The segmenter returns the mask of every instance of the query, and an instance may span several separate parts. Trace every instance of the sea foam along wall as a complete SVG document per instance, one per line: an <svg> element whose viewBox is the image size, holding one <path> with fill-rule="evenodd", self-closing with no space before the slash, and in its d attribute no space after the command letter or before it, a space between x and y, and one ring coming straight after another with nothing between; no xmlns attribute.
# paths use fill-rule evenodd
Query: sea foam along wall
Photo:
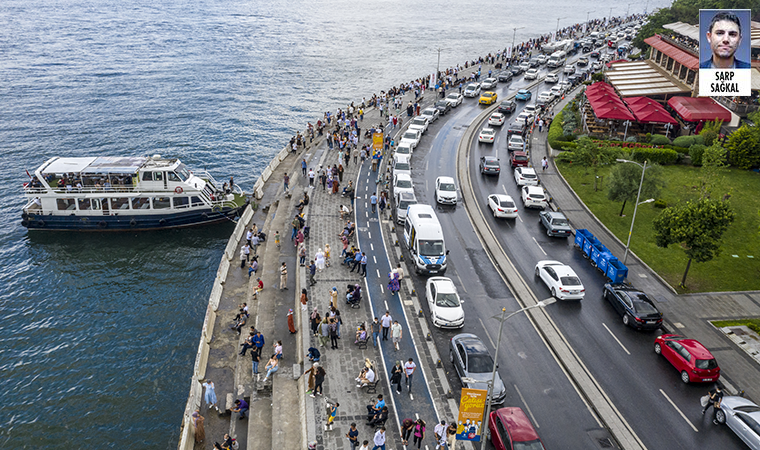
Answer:
<svg viewBox="0 0 760 450"><path fill-rule="evenodd" d="M209 354L209 344L213 335L213 329L216 319L216 312L218 308L230 265L230 261L235 257L237 246L253 216L253 208L250 203L238 221L222 256L212 288L202 328L202 332L191 378L191 386L182 421L178 450L191 450L195 447L194 432L191 413L200 408L203 395L203 390L200 380L204 380ZM270 162L256 181L253 188L253 195L257 199L261 199L263 195L263 187L279 164L288 156L290 148L286 145Z"/></svg>

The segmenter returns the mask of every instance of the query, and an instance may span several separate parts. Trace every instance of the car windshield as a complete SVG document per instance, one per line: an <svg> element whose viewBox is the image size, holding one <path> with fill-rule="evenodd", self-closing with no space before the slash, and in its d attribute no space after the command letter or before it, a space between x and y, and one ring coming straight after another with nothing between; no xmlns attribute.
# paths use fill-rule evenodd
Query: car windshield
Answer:
<svg viewBox="0 0 760 450"><path fill-rule="evenodd" d="M446 97L447 99L456 100L458 99L458 95L456 94L451 94Z"/></svg>
<svg viewBox="0 0 760 450"><path fill-rule="evenodd" d="M436 106L441 106L443 107L448 106L448 102L442 100L435 103Z"/></svg>
<svg viewBox="0 0 760 450"><path fill-rule="evenodd" d="M502 200L499 202L500 206L508 208L512 208L515 206L514 202L507 200Z"/></svg>
<svg viewBox="0 0 760 450"><path fill-rule="evenodd" d="M456 307L460 306L459 298L456 294L452 293L439 293L436 297L436 306L443 307Z"/></svg>
<svg viewBox="0 0 760 450"><path fill-rule="evenodd" d="M539 440L532 440L534 441L513 442L513 450L545 450L545 448Z"/></svg>
<svg viewBox="0 0 760 450"><path fill-rule="evenodd" d="M408 147L398 147L396 151L396 153L403 154L410 154L410 148Z"/></svg>
<svg viewBox="0 0 760 450"><path fill-rule="evenodd" d="M399 209L403 210L405 211L408 207L409 206L418 203L415 201L402 201L400 202L399 203Z"/></svg>
<svg viewBox="0 0 760 450"><path fill-rule="evenodd" d="M636 311L643 315L656 314L660 312L651 304L647 302L637 301L639 302L635 302Z"/></svg>
<svg viewBox="0 0 760 450"><path fill-rule="evenodd" d="M482 130L481 134L485 136L488 136L494 134L493 130Z"/></svg>
<svg viewBox="0 0 760 450"><path fill-rule="evenodd" d="M582 286L581 282L580 282L579 278L572 276L562 276L564 277L560 277L561 284L564 286Z"/></svg>
<svg viewBox="0 0 760 450"><path fill-rule="evenodd" d="M420 255L429 256L442 256L444 253L444 244L442 240L419 240L419 251Z"/></svg>
<svg viewBox="0 0 760 450"><path fill-rule="evenodd" d="M552 220L552 225L555 226L568 226L568 223L566 219L562 218L556 218Z"/></svg>
<svg viewBox="0 0 760 450"><path fill-rule="evenodd" d="M485 165L489 167L498 167L499 165L497 161L494 161L490 160L485 162Z"/></svg>
<svg viewBox="0 0 760 450"><path fill-rule="evenodd" d="M522 177L525 178L536 178L536 174L530 173L522 173Z"/></svg>
<svg viewBox="0 0 760 450"><path fill-rule="evenodd" d="M760 407L756 405L746 405L744 406L740 406L733 408L734 410L747 413L758 412L760 411Z"/></svg>
<svg viewBox="0 0 760 450"><path fill-rule="evenodd" d="M417 133L413 132L407 132L404 134L402 139L405 139L416 140L417 136Z"/></svg>
<svg viewBox="0 0 760 450"><path fill-rule="evenodd" d="M695 367L698 369L707 370L714 369L718 367L717 361L714 359L697 359L695 362Z"/></svg>
<svg viewBox="0 0 760 450"><path fill-rule="evenodd" d="M431 117L434 113L433 111L429 110L424 110L422 113L422 115L431 115Z"/></svg>
<svg viewBox="0 0 760 450"><path fill-rule="evenodd" d="M454 184L450 183L442 183L440 186L440 190L445 191L455 191L456 189Z"/></svg>
<svg viewBox="0 0 760 450"><path fill-rule="evenodd" d="M480 353L478 354L468 354L468 372L473 373L488 373L492 372L493 368L493 359L487 354Z"/></svg>
<svg viewBox="0 0 760 450"><path fill-rule="evenodd" d="M528 161L528 160L527 156L523 155L516 155L512 158L516 161Z"/></svg>
<svg viewBox="0 0 760 450"><path fill-rule="evenodd" d="M400 162L395 164L394 170L399 170L406 171L410 170L410 167L408 163L406 163Z"/></svg>
<svg viewBox="0 0 760 450"><path fill-rule="evenodd" d="M421 118L416 118L411 122L413 123L411 124L424 126L427 122L425 119Z"/></svg>
<svg viewBox="0 0 760 450"><path fill-rule="evenodd" d="M396 187L399 188L410 188L412 187L412 183L411 180L398 180L396 184Z"/></svg>
<svg viewBox="0 0 760 450"><path fill-rule="evenodd" d="M472 85L466 87L467 92L468 91L473 91L477 88L474 86L470 86Z"/></svg>

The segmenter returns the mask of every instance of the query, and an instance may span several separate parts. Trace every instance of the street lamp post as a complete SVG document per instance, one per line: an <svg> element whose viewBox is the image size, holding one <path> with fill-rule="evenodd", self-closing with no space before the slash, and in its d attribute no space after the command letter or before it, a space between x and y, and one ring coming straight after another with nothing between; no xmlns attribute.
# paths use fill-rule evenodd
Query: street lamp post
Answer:
<svg viewBox="0 0 760 450"><path fill-rule="evenodd" d="M514 51L516 32L517 30L525 28L526 27L514 27L513 30L513 37L511 50L510 55L510 60L514 58Z"/></svg>
<svg viewBox="0 0 760 450"><path fill-rule="evenodd" d="M666 130L666 137L669 137L669 132L673 127L674 126L670 123L666 123L664 126Z"/></svg>
<svg viewBox="0 0 760 450"><path fill-rule="evenodd" d="M630 120L627 120L623 123L625 124L625 128L624 137L623 141L625 141L627 137L627 132L628 128L631 123Z"/></svg>
<svg viewBox="0 0 760 450"><path fill-rule="evenodd" d="M560 17L562 18L557 18L557 26L555 34L555 40L559 40L559 36L558 34L559 28L559 24L560 20L568 18L566 17Z"/></svg>
<svg viewBox="0 0 760 450"><path fill-rule="evenodd" d="M645 173L647 161L645 160L643 165L637 162L629 160L621 159L616 159L616 161L626 163L632 163L638 165L642 168L642 174L638 190L634 212L632 219L631 225L628 236L625 251L623 263L625 265L627 261L627 256L629 252L630 243L633 229L635 221L637 210L639 204L649 203L655 200L653 199L649 199L642 202L639 202L641 191L643 185L643 181Z"/></svg>
<svg viewBox="0 0 760 450"><path fill-rule="evenodd" d="M499 351L502 335L504 322L514 316L529 309L542 308L557 301L554 297L550 297L535 304L513 312L505 316L506 312L506 308L502 308L502 312L500 316L493 316L492 318L500 321L500 326L493 364L491 380L488 384L487 405L486 411L481 426L481 450L485 450L486 446L485 432L488 422L491 408L493 391Z"/></svg>

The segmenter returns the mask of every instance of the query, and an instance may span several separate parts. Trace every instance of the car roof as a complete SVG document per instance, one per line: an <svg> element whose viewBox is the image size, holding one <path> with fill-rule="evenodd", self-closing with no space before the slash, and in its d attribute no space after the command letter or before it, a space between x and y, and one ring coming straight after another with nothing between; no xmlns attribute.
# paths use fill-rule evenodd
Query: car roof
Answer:
<svg viewBox="0 0 760 450"><path fill-rule="evenodd" d="M503 118L504 116L503 114L498 112L495 112L489 117L494 118Z"/></svg>
<svg viewBox="0 0 760 450"><path fill-rule="evenodd" d="M479 84L475 83L469 83L466 87L466 88L470 88L471 87L475 88L479 87Z"/></svg>
<svg viewBox="0 0 760 450"><path fill-rule="evenodd" d="M526 174L535 174L535 170L533 168L525 167L517 167L516 170L519 170L521 173Z"/></svg>
<svg viewBox="0 0 760 450"><path fill-rule="evenodd" d="M422 111L423 113L426 112L434 113L437 110L434 108L429 108L431 107L427 108Z"/></svg>
<svg viewBox="0 0 760 450"><path fill-rule="evenodd" d="M395 157L393 158L397 161L395 162L409 162L411 158L410 155L401 154L397 154L393 156Z"/></svg>
<svg viewBox="0 0 760 450"><path fill-rule="evenodd" d="M510 141L514 140L512 139L517 140L524 141L521 135L514 134L510 136Z"/></svg>
<svg viewBox="0 0 760 450"><path fill-rule="evenodd" d="M529 93L529 91L525 89L520 89L519 91L518 89L518 94L527 93Z"/></svg>
<svg viewBox="0 0 760 450"><path fill-rule="evenodd" d="M543 211L542 214L554 219L555 218L563 218L567 220L566 216L562 213L561 212L547 211Z"/></svg>
<svg viewBox="0 0 760 450"><path fill-rule="evenodd" d="M428 279L428 284L435 284L436 290L442 293L457 293L456 288L453 282L450 278L444 277L432 277Z"/></svg>
<svg viewBox="0 0 760 450"><path fill-rule="evenodd" d="M493 196L497 198L499 202L499 203L509 201L514 203L514 199L510 196L505 194L492 194L489 196Z"/></svg>
<svg viewBox="0 0 760 450"><path fill-rule="evenodd" d="M489 96L496 95L495 92L489 91L485 91L487 92L482 93L482 96Z"/></svg>
<svg viewBox="0 0 760 450"><path fill-rule="evenodd" d="M406 191L400 193L399 198L404 201L415 200L416 202L416 197L414 193Z"/></svg>
<svg viewBox="0 0 760 450"><path fill-rule="evenodd" d="M482 158L483 160L488 162L491 161L495 162L498 161L498 158L494 156L483 156Z"/></svg>
<svg viewBox="0 0 760 450"><path fill-rule="evenodd" d="M437 178L437 182L446 182L455 183L453 177L445 176L441 176Z"/></svg>
<svg viewBox="0 0 760 450"><path fill-rule="evenodd" d="M498 409L494 412L505 425L508 429L513 441L522 442L540 440L532 424L520 407L507 407Z"/></svg>
<svg viewBox="0 0 760 450"><path fill-rule="evenodd" d="M396 173L395 176L397 180L407 180L411 181L411 177L409 174L405 173Z"/></svg>
<svg viewBox="0 0 760 450"><path fill-rule="evenodd" d="M539 193L543 195L544 191L542 187L538 186L535 186L529 185L527 186L523 186L524 189L527 189L528 193Z"/></svg>
<svg viewBox="0 0 760 450"><path fill-rule="evenodd" d="M666 334L661 336L662 338L667 339L676 340L693 355L698 359L714 359L714 356L698 341L694 339L685 338L679 335L670 334ZM679 339L671 339L673 338L681 338Z"/></svg>
<svg viewBox="0 0 760 450"><path fill-rule="evenodd" d="M480 338L475 335L471 334L464 334L455 336L457 341L464 347L467 354L479 353L480 354L489 354L488 350L483 342Z"/></svg>
<svg viewBox="0 0 760 450"><path fill-rule="evenodd" d="M481 130L481 133L486 132L494 133L494 129L486 127Z"/></svg>

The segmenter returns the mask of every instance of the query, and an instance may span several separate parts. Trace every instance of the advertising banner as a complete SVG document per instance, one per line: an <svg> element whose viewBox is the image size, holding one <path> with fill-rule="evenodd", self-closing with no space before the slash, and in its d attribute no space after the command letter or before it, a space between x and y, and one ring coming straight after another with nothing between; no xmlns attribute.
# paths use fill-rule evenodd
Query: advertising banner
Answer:
<svg viewBox="0 0 760 450"><path fill-rule="evenodd" d="M487 390L471 389L463 388L460 399L459 414L457 426L456 439L476 442L480 441L481 426L485 426L483 420L487 396Z"/></svg>
<svg viewBox="0 0 760 450"><path fill-rule="evenodd" d="M379 133L375 132L377 133L373 133L372 140L372 147L374 151L381 152L383 148L383 146L384 138L383 133Z"/></svg>

